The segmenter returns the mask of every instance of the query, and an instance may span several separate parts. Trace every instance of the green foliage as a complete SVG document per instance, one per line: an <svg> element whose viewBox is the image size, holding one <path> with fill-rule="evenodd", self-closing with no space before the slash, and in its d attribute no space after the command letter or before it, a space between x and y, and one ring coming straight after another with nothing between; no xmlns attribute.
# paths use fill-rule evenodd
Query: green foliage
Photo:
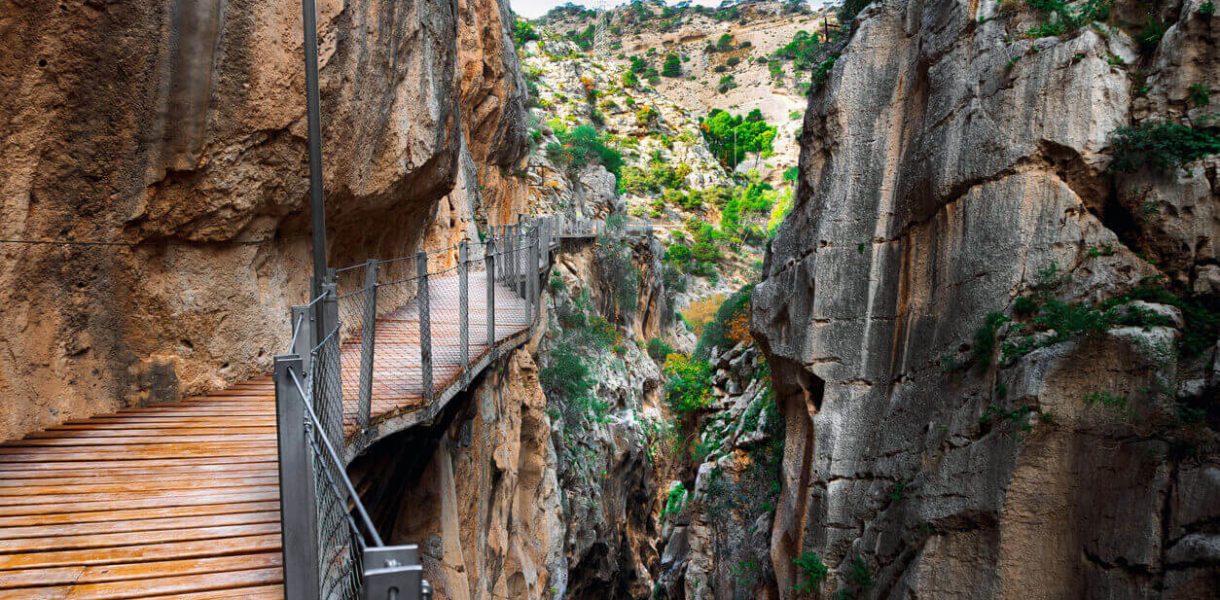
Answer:
<svg viewBox="0 0 1220 600"><path fill-rule="evenodd" d="M671 353L666 359L663 371L667 378L666 387L666 402L673 412L680 415L700 411L711 405L713 398L710 392L711 384L711 368L709 362L678 353Z"/></svg>
<svg viewBox="0 0 1220 600"><path fill-rule="evenodd" d="M819 63L811 75L811 89L818 89L828 80L832 69L837 60L838 55L833 55Z"/></svg>
<svg viewBox="0 0 1220 600"><path fill-rule="evenodd" d="M660 74L666 77L680 77L682 74L681 58L676 54L671 53L667 55Z"/></svg>
<svg viewBox="0 0 1220 600"><path fill-rule="evenodd" d="M1198 159L1220 152L1220 136L1215 127L1196 127L1170 122L1146 122L1136 126L1120 127L1111 135L1111 144L1114 157L1111 168L1117 171L1128 172L1136 171L1147 163L1163 171L1170 171L1181 168Z"/></svg>
<svg viewBox="0 0 1220 600"><path fill-rule="evenodd" d="M662 510L660 518L663 522L668 516L675 515L683 510L687 502L688 492L683 484L679 482L674 482L668 492L665 505Z"/></svg>
<svg viewBox="0 0 1220 600"><path fill-rule="evenodd" d="M801 574L794 589L799 594L812 594L819 590L822 583L827 579L829 572L828 568L817 553L810 551L804 551L792 561Z"/></svg>
<svg viewBox="0 0 1220 600"><path fill-rule="evenodd" d="M626 70L621 77L621 83L624 88L639 88L639 80L637 74L631 70Z"/></svg>
<svg viewBox="0 0 1220 600"><path fill-rule="evenodd" d="M807 31L799 31L794 34L794 38L771 55L779 60L792 60L794 69L798 71L811 71L817 63L817 59L823 47L817 34L812 34Z"/></svg>
<svg viewBox="0 0 1220 600"><path fill-rule="evenodd" d="M783 181L788 182L796 182L799 177L799 167L794 166L787 169L783 172Z"/></svg>
<svg viewBox="0 0 1220 600"><path fill-rule="evenodd" d="M560 142L547 145L546 151L548 159L558 166L564 168L571 174L588 164L599 164L615 175L620 180L622 176L623 158L621 152L610 146L608 136L599 133L592 126L582 125L569 131L564 127L555 127L555 134Z"/></svg>
<svg viewBox="0 0 1220 600"><path fill-rule="evenodd" d="M727 75L720 78L717 87L717 91L722 94L727 92L732 89L738 87L734 75Z"/></svg>
<svg viewBox="0 0 1220 600"><path fill-rule="evenodd" d="M840 9L837 15L839 22L844 23L849 23L866 7L871 4L872 0L845 0Z"/></svg>
<svg viewBox="0 0 1220 600"><path fill-rule="evenodd" d="M745 116L734 115L719 109L713 109L706 118L701 121L700 129L711 152L728 168L733 169L750 153L770 153L777 131L776 127L768 125L757 108Z"/></svg>
<svg viewBox="0 0 1220 600"><path fill-rule="evenodd" d="M1188 89L1188 97L1195 106L1199 107L1203 107L1208 105L1210 101L1210 89L1207 85L1200 83L1192 83Z"/></svg>
<svg viewBox="0 0 1220 600"><path fill-rule="evenodd" d="M1095 390L1085 394L1083 399L1087 405L1100 405L1109 408L1119 410L1126 410L1128 406L1128 402L1127 398L1105 390Z"/></svg>
<svg viewBox="0 0 1220 600"><path fill-rule="evenodd" d="M1155 51L1168 28L1164 22L1150 17L1146 24L1136 37L1138 43L1142 52L1146 54L1150 54Z"/></svg>
<svg viewBox="0 0 1220 600"><path fill-rule="evenodd" d="M540 36L528 20L518 18L514 21L513 30L513 37L515 44L519 47L530 41L539 40Z"/></svg>
<svg viewBox="0 0 1220 600"><path fill-rule="evenodd" d="M891 502L897 502L903 500L905 496L906 486L907 486L906 482L900 481L895 483L894 487L890 491L887 496Z"/></svg>
<svg viewBox="0 0 1220 600"><path fill-rule="evenodd" d="M794 194L790 188L780 195L777 201L773 206L766 227L766 231L769 238L774 238L779 227L787 216L791 211L793 206Z"/></svg>
<svg viewBox="0 0 1220 600"><path fill-rule="evenodd" d="M581 31L573 30L566 32L566 37L577 45L582 50L587 52L592 49L596 30L595 26L591 24Z"/></svg>
<svg viewBox="0 0 1220 600"><path fill-rule="evenodd" d="M724 33L718 39L715 47L717 51L727 51L732 50L734 46L733 44L734 38L732 34Z"/></svg>
<svg viewBox="0 0 1220 600"><path fill-rule="evenodd" d="M1209 0L1201 5L1198 11L1199 14L1207 16L1212 16L1216 14L1216 8L1214 2L1211 0Z"/></svg>
<svg viewBox="0 0 1220 600"><path fill-rule="evenodd" d="M1033 407L1029 406L1020 406L1010 410L1007 410L996 404L992 404L987 407L979 418L979 423L981 427L989 427L993 422L1002 419L1009 421L1016 427L1023 432L1027 432L1032 431L1032 426L1027 415L1037 410Z"/></svg>
<svg viewBox="0 0 1220 600"><path fill-rule="evenodd" d="M656 361L664 361L667 356L675 352L674 348L664 340L660 338L652 338L647 343L647 354Z"/></svg>
<svg viewBox="0 0 1220 600"><path fill-rule="evenodd" d="M641 277L640 270L634 265L632 248L623 237L612 232L598 238L594 250L601 281L611 293L606 295L606 299L609 304L605 313L622 322L635 313L638 304ZM608 222L607 229L612 229Z"/></svg>
<svg viewBox="0 0 1220 600"><path fill-rule="evenodd" d="M781 79L785 76L785 71L783 63L776 61L769 61L768 66L769 74L772 79Z"/></svg>
<svg viewBox="0 0 1220 600"><path fill-rule="evenodd" d="M620 191L636 195L656 194L669 190L677 192L686 187L685 178L691 173L691 166L683 164L675 168L658 161L651 161L647 169L631 166L625 167L619 187Z"/></svg>
<svg viewBox="0 0 1220 600"><path fill-rule="evenodd" d="M721 305L712 321L705 325L694 352L693 356L704 359L710 356L712 348L719 348L723 351L729 349L737 343L728 338L728 326L731 321L743 314L748 319L750 308L750 302L753 285L748 284L733 294Z"/></svg>
<svg viewBox="0 0 1220 600"><path fill-rule="evenodd" d="M553 348L549 355L549 363L539 373L540 384L548 398L560 399L576 418L592 417L596 419L604 417L609 407L593 395L594 381L578 347L569 341L562 341Z"/></svg>
<svg viewBox="0 0 1220 600"><path fill-rule="evenodd" d="M996 345L996 336L1000 328L1011 320L1001 312L992 312L987 315L983 325L974 333L974 344L972 350L972 357L979 366L984 369L991 366Z"/></svg>
<svg viewBox="0 0 1220 600"><path fill-rule="evenodd" d="M1027 31L1026 36L1032 38L1059 36L1075 31L1092 22L1105 20L1109 15L1114 0L1087 0L1082 3L1068 4L1067 0L1025 0L1028 5L1042 14L1047 21Z"/></svg>

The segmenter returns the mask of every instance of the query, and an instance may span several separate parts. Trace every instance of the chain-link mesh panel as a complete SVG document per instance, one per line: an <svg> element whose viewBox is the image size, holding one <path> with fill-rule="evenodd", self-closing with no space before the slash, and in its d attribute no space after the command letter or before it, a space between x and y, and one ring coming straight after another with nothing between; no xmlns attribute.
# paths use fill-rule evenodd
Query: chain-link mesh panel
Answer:
<svg viewBox="0 0 1220 600"><path fill-rule="evenodd" d="M313 351L312 356L311 392L313 409L318 419L322 434L326 435L334 447L343 448L344 436L344 418L342 368L338 329L326 336Z"/></svg>
<svg viewBox="0 0 1220 600"><path fill-rule="evenodd" d="M334 467L325 455L325 451L316 432L308 437L314 467L316 508L318 524L318 572L321 597L327 600L356 600L360 595L361 579L360 549L347 508L347 500L339 485Z"/></svg>

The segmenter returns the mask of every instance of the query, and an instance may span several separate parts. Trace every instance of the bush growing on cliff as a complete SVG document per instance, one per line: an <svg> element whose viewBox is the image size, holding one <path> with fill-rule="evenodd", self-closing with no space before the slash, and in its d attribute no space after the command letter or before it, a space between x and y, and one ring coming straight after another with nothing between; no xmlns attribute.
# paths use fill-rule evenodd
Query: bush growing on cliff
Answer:
<svg viewBox="0 0 1220 600"><path fill-rule="evenodd" d="M676 54L672 53L667 55L662 67L661 75L672 78L681 76L682 74L681 58Z"/></svg>
<svg viewBox="0 0 1220 600"><path fill-rule="evenodd" d="M804 551L792 561L801 573L794 590L799 594L812 594L818 591L828 576L830 570L817 553L810 551Z"/></svg>
<svg viewBox="0 0 1220 600"><path fill-rule="evenodd" d="M727 350L738 343L730 337L731 329L731 323L740 315L744 315L747 320L750 310L750 301L753 285L749 284L737 291L720 305L713 319L704 326L693 355L702 359L707 359L710 355L712 348Z"/></svg>
<svg viewBox="0 0 1220 600"><path fill-rule="evenodd" d="M589 416L598 419L603 418L608 408L605 402L598 400L592 393L594 383L589 369L576 346L565 339L550 351L550 363L539 372L539 379L546 396L553 399L561 399L570 416L579 418Z"/></svg>
<svg viewBox="0 0 1220 600"><path fill-rule="evenodd" d="M554 126L555 134L560 142L547 145L546 155L556 166L564 168L571 175L587 164L599 164L615 175L616 180L622 177L623 158L621 152L609 145L607 136L598 133L592 126L582 125L570 130L562 126Z"/></svg>
<svg viewBox="0 0 1220 600"><path fill-rule="evenodd" d="M711 367L706 361L678 353L672 353L666 359L663 371L667 378L666 387L666 401L671 410L680 415L702 410L710 406L712 399L710 391L711 385Z"/></svg>
<svg viewBox="0 0 1220 600"><path fill-rule="evenodd" d="M611 290L606 296L607 303L606 314L619 322L623 322L635 313L639 299L641 276L640 270L634 265L632 248L623 237L611 234L607 234L598 238L595 248L595 255L600 276L606 290Z"/></svg>
<svg viewBox="0 0 1220 600"><path fill-rule="evenodd" d="M514 23L513 28L513 38L517 48L530 41L539 40L540 36L528 20L517 18Z"/></svg>
<svg viewBox="0 0 1220 600"><path fill-rule="evenodd" d="M1163 171L1170 171L1181 168L1194 161L1220 152L1220 134L1215 127L1195 127L1172 122L1145 122L1138 125L1118 128L1111 136L1111 145L1114 158L1111 167L1114 171L1133 172L1146 165L1151 165Z"/></svg>

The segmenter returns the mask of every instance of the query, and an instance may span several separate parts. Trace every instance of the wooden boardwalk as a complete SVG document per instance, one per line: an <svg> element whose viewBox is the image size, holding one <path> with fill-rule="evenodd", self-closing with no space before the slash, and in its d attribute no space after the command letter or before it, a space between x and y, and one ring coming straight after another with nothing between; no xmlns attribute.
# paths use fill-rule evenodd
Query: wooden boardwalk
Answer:
<svg viewBox="0 0 1220 600"><path fill-rule="evenodd" d="M283 598L274 387L270 377L261 377L225 390L170 404L124 410L112 415L76 420L0 446L0 600L157 598L191 600L231 598ZM413 303L377 320L373 405L374 425L424 408L417 307ZM434 277L430 287L435 390L439 399L451 396L462 375L457 277ZM527 303L506 288L496 287L496 347L519 343L529 328ZM470 365L485 364L488 356L485 277L470 277ZM355 438L360 339L346 340L342 352L346 433Z"/></svg>

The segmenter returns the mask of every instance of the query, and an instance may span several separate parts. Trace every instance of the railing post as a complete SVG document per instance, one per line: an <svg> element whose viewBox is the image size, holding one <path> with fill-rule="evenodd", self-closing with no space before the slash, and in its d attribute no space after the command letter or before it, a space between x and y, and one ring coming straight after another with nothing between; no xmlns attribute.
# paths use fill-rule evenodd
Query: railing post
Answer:
<svg viewBox="0 0 1220 600"><path fill-rule="evenodd" d="M459 278L459 305L460 355L462 366L462 388L469 384L469 293L468 268L467 264L468 258L468 250L466 240L459 243L459 257L457 266Z"/></svg>
<svg viewBox="0 0 1220 600"><path fill-rule="evenodd" d="M428 267L428 258L426 252L420 250L417 254L416 266L419 283L418 301L420 328L421 373L423 385L423 398L430 402L433 398L433 371L430 326L430 319Z"/></svg>
<svg viewBox="0 0 1220 600"><path fill-rule="evenodd" d="M283 573L285 597L304 600L320 600L318 542L314 469L307 438L311 433L306 420L305 399L289 374L290 369L301 381L305 379L301 357L296 355L281 355L274 359L274 380L276 396L277 438L279 465Z"/></svg>
<svg viewBox="0 0 1220 600"><path fill-rule="evenodd" d="M430 584L422 578L422 567L420 563L417 545L393 547L370 547L365 549L363 555L363 587L361 596L362 600L431 600L432 592Z"/></svg>
<svg viewBox="0 0 1220 600"><path fill-rule="evenodd" d="M529 322L531 330L539 312L537 303L539 294L539 273L541 232L537 222L529 234L530 240L528 256L528 267L525 274L527 279L526 284L526 291L529 309Z"/></svg>
<svg viewBox="0 0 1220 600"><path fill-rule="evenodd" d="M302 361L302 372L309 372L312 365L312 350L317 344L318 339L317 334L316 320L317 312L308 306L292 306L291 311L291 323L294 328L297 322L301 323L299 330L294 332L296 337L293 351Z"/></svg>
<svg viewBox="0 0 1220 600"><path fill-rule="evenodd" d="M377 308L377 287L379 263L376 259L371 259L366 262L364 288L365 300L361 338L361 348L359 404L359 424L361 432L366 431L370 423L373 379Z"/></svg>
<svg viewBox="0 0 1220 600"><path fill-rule="evenodd" d="M341 376L337 367L338 356L329 356L337 362L332 369L330 365L324 365L320 368L316 366L312 372L317 374L313 382L312 399L313 407L325 435L337 444L343 440L343 416ZM318 333L319 342L332 333L339 335L337 330L340 326L337 287L337 275L332 267L327 272L323 285L324 298L321 303L321 311L324 329L320 329ZM326 399L331 396L322 392L330 386L339 391L334 396L339 406L322 405L318 398ZM330 382L323 382L322 379L328 376L334 379ZM336 349L340 340L335 340Z"/></svg>
<svg viewBox="0 0 1220 600"><path fill-rule="evenodd" d="M493 350L496 342L495 327L495 296L496 278L495 271L497 267L495 255L495 240L493 236L485 247L485 257L487 282L486 287L486 318L487 326L486 331L488 348L489 352Z"/></svg>

